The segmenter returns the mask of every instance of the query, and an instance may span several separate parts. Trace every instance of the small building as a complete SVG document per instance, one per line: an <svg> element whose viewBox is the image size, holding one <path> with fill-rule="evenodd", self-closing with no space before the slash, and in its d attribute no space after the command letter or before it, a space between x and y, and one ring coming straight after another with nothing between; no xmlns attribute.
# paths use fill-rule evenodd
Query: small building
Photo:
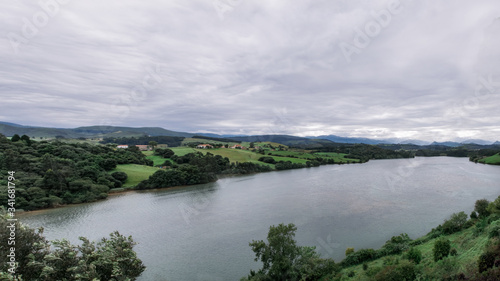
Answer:
<svg viewBox="0 0 500 281"><path fill-rule="evenodd" d="M202 149L212 149L213 147L212 145L208 144L200 144L195 148Z"/></svg>
<svg viewBox="0 0 500 281"><path fill-rule="evenodd" d="M229 147L232 149L244 149L246 148L238 144L234 144L236 145Z"/></svg>
<svg viewBox="0 0 500 281"><path fill-rule="evenodd" d="M134 145L139 148L140 151L147 151L151 150L151 147L148 145Z"/></svg>
<svg viewBox="0 0 500 281"><path fill-rule="evenodd" d="M129 147L128 145L117 145L117 148L120 148L125 149Z"/></svg>

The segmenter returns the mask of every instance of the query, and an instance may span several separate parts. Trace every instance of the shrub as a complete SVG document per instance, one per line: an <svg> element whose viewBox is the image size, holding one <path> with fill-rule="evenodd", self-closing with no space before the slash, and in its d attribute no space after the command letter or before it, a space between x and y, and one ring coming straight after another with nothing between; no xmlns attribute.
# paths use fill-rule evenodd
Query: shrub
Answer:
<svg viewBox="0 0 500 281"><path fill-rule="evenodd" d="M442 227L443 227L443 232L446 234L451 234L460 231L466 223L467 221L467 215L463 212L458 212L460 213L455 213L451 215L449 220L445 220L445 221Z"/></svg>
<svg viewBox="0 0 500 281"><path fill-rule="evenodd" d="M479 257L478 262L478 269L480 273L484 272L485 271L489 268L493 267L495 260L495 253L489 251L484 253Z"/></svg>
<svg viewBox="0 0 500 281"><path fill-rule="evenodd" d="M122 172L113 172L111 175L113 178L121 182L121 183L125 183L126 179L127 181L128 175L126 173Z"/></svg>
<svg viewBox="0 0 500 281"><path fill-rule="evenodd" d="M261 157L257 160L265 163L273 164L276 164L276 160L272 157L264 156L262 157Z"/></svg>
<svg viewBox="0 0 500 281"><path fill-rule="evenodd" d="M345 252L346 257L347 256L353 253L354 253L354 248L347 248Z"/></svg>
<svg viewBox="0 0 500 281"><path fill-rule="evenodd" d="M480 199L475 202L475 212L477 212L480 218L488 217L487 216L491 213L488 211L488 207L490 203L487 199Z"/></svg>
<svg viewBox="0 0 500 281"><path fill-rule="evenodd" d="M363 263L362 267L364 271L367 271L369 266L368 265L367 263Z"/></svg>
<svg viewBox="0 0 500 281"><path fill-rule="evenodd" d="M417 271L414 264L408 261L404 261L399 265L394 265L388 266L383 269L377 274L375 276L375 281L402 281L400 280L412 281L416 279Z"/></svg>
<svg viewBox="0 0 500 281"><path fill-rule="evenodd" d="M449 254L452 256L456 256L457 254L457 250L454 248L451 249Z"/></svg>
<svg viewBox="0 0 500 281"><path fill-rule="evenodd" d="M494 227L493 225L489 233L489 238L500 237L500 225L495 225Z"/></svg>
<svg viewBox="0 0 500 281"><path fill-rule="evenodd" d="M379 266L374 266L376 267L371 267L367 270L365 274L367 275L365 276L372 277L378 274L383 268Z"/></svg>
<svg viewBox="0 0 500 281"><path fill-rule="evenodd" d="M406 256L409 260L414 262L415 264L419 264L422 259L422 254L420 250L416 248L410 248L407 253Z"/></svg>
<svg viewBox="0 0 500 281"><path fill-rule="evenodd" d="M436 241L433 249L434 261L436 262L448 256L450 251L451 245L450 241L448 239L442 238L437 240Z"/></svg>
<svg viewBox="0 0 500 281"><path fill-rule="evenodd" d="M470 215L470 219L477 219L478 217L478 215L476 211L472 211Z"/></svg>
<svg viewBox="0 0 500 281"><path fill-rule="evenodd" d="M348 266L355 265L368 261L372 260L377 257L376 251L372 249L361 249L361 250L349 254L341 263L344 266Z"/></svg>
<svg viewBox="0 0 500 281"><path fill-rule="evenodd" d="M463 227L463 229L467 229L473 226L474 226L474 225L476 221L473 219L471 219L467 221Z"/></svg>

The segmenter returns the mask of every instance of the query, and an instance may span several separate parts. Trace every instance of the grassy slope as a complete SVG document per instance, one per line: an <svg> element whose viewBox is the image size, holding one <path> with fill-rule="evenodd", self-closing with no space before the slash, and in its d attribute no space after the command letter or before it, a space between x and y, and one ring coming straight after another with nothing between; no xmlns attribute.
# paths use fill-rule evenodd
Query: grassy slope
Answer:
<svg viewBox="0 0 500 281"><path fill-rule="evenodd" d="M471 269L476 269L479 256L484 252L489 240L488 235L493 225L500 222L496 221L487 227L479 234L475 234L475 225L469 228L453 234L445 236L441 236L451 241L451 248L457 249L457 256L453 257L449 256L443 260L436 262L433 259L433 249L435 241L440 238L432 239L422 244L414 247L422 251L422 261L417 265L417 269L428 277L437 278L436 280L440 280L440 278L443 274L454 273L452 274L465 273ZM373 277L369 277L362 268L362 264L342 269L343 276L340 280L374 280ZM369 268L384 267L384 261L389 257L385 257L367 262ZM351 278L346 277L347 273L352 271L356 272L355 276ZM390 258L396 258L403 259L405 254L390 256ZM333 280L325 278L321 280Z"/></svg>
<svg viewBox="0 0 500 281"><path fill-rule="evenodd" d="M117 165L117 168L111 171L110 173L119 171L120 172L124 172L128 175L128 179L123 186L126 187L131 187L135 186L140 182L149 178L150 175L159 170L159 168L152 167L148 166L133 164L126 164L122 165Z"/></svg>
<svg viewBox="0 0 500 281"><path fill-rule="evenodd" d="M247 150L225 148L213 149L198 149L187 147L171 147L177 156L181 156L195 152L201 152L205 154L209 152L215 155L218 155L229 158L231 162L249 162L269 166L274 169L275 165L261 162L257 160L264 155ZM313 159L318 156L323 157L333 158L337 163L350 161L351 162L358 162L358 159L346 159L342 157L346 154L332 153L323 153L313 154L305 152L295 151L271 151L267 150L266 153L272 153L272 157L277 161L290 161L293 163L300 163L305 164L309 159ZM146 179L155 172L158 168L136 165L118 165L116 169L111 172L120 171L127 173L129 178L123 187L132 187L136 185L141 181ZM147 158L153 161L155 166L163 164L168 159L153 155L153 151L143 151ZM291 155L298 158L285 157Z"/></svg>
<svg viewBox="0 0 500 281"><path fill-rule="evenodd" d="M495 155L488 157L485 158L478 161L478 162L487 164L500 165L500 154L495 154Z"/></svg>
<svg viewBox="0 0 500 281"><path fill-rule="evenodd" d="M146 155L146 158L153 161L154 163L153 165L155 166L162 165L167 159L157 155L153 155L153 151L143 151L142 153Z"/></svg>

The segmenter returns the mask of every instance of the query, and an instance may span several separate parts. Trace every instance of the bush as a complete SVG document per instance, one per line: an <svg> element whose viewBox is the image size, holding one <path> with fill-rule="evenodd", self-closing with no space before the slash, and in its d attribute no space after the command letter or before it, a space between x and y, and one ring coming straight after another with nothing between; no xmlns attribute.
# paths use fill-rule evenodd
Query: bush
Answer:
<svg viewBox="0 0 500 281"><path fill-rule="evenodd" d="M453 247L450 251L450 255L452 256L456 256L457 254L457 250L454 248Z"/></svg>
<svg viewBox="0 0 500 281"><path fill-rule="evenodd" d="M345 252L346 257L347 256L353 253L354 253L354 248L347 248Z"/></svg>
<svg viewBox="0 0 500 281"><path fill-rule="evenodd" d="M487 217L490 213L487 209L490 203L487 199L480 199L475 202L475 212L477 212L480 218L482 218Z"/></svg>
<svg viewBox="0 0 500 281"><path fill-rule="evenodd" d="M436 262L448 256L451 248L451 244L449 240L444 238L443 238L436 240L433 250L434 260Z"/></svg>
<svg viewBox="0 0 500 281"><path fill-rule="evenodd" d="M445 220L445 221L442 227L443 227L443 232L446 234L451 234L460 231L466 223L467 221L467 215L463 212L458 212L460 213L455 213L451 215L449 220Z"/></svg>
<svg viewBox="0 0 500 281"><path fill-rule="evenodd" d="M489 238L500 237L500 225L495 225L493 226L492 226L490 231L489 234Z"/></svg>
<svg viewBox="0 0 500 281"><path fill-rule="evenodd" d="M119 181L123 184L127 180L128 176L125 172L113 172L111 175L113 178Z"/></svg>
<svg viewBox="0 0 500 281"><path fill-rule="evenodd" d="M379 266L374 266L376 267L371 267L367 270L365 274L367 275L365 276L372 277L376 275L381 271L382 271L383 268Z"/></svg>
<svg viewBox="0 0 500 281"><path fill-rule="evenodd" d="M489 251L484 253L479 257L478 262L478 269L480 273L484 272L485 271L489 268L493 267L495 260L496 254L493 252L492 252Z"/></svg>
<svg viewBox="0 0 500 281"><path fill-rule="evenodd" d="M398 236L394 236L384 244L384 246L379 250L378 251L377 256L380 257L396 254L400 254L404 251L408 249L411 242L411 240L407 234L403 233Z"/></svg>
<svg viewBox="0 0 500 281"><path fill-rule="evenodd" d="M377 255L376 251L372 249L361 249L361 250L349 254L341 263L341 265L346 266L356 265L368 261L375 259Z"/></svg>
<svg viewBox="0 0 500 281"><path fill-rule="evenodd" d="M467 229L475 225L476 220L475 219L471 219L467 221L463 227L463 229Z"/></svg>
<svg viewBox="0 0 500 281"><path fill-rule="evenodd" d="M412 281L416 279L417 271L414 264L407 261L405 261L398 265L387 266L381 270L378 274L375 275L375 281L400 281L404 280L408 281Z"/></svg>
<svg viewBox="0 0 500 281"><path fill-rule="evenodd" d="M410 248L406 254L406 256L409 260L414 262L415 264L419 264L422 259L422 254L420 250L416 248Z"/></svg>
<svg viewBox="0 0 500 281"><path fill-rule="evenodd" d="M470 215L470 219L477 219L478 217L478 215L476 211L472 211Z"/></svg>
<svg viewBox="0 0 500 281"><path fill-rule="evenodd" d="M476 228L474 230L474 234L477 235L478 235L483 232L486 227L488 226L489 222L488 218L484 218L477 223L476 224Z"/></svg>
<svg viewBox="0 0 500 281"><path fill-rule="evenodd" d="M258 161L271 164L276 164L276 160L272 157L267 156L263 156L258 159Z"/></svg>

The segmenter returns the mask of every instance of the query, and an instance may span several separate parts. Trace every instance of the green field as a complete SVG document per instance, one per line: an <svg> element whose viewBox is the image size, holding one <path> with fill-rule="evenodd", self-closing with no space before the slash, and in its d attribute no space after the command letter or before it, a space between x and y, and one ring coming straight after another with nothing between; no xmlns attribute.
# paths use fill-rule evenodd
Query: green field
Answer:
<svg viewBox="0 0 500 281"><path fill-rule="evenodd" d="M111 171L110 173L117 172L124 172L129 176L123 187L133 187L142 181L148 179L150 175L151 175L160 169L158 168L143 165L131 164L126 164L122 165L117 165L117 168Z"/></svg>
<svg viewBox="0 0 500 281"><path fill-rule="evenodd" d="M146 158L153 161L155 163L152 165L157 166L162 165L167 159L157 155L153 155L153 151L143 151L142 153L146 155Z"/></svg>
<svg viewBox="0 0 500 281"><path fill-rule="evenodd" d="M171 147L168 149L171 149L177 156L181 156L198 151L200 150L188 147Z"/></svg>
<svg viewBox="0 0 500 281"><path fill-rule="evenodd" d="M319 152L314 154L314 155L318 155L320 157L326 157L333 158L335 162L345 162L347 161L352 162L356 162L356 163L360 161L359 159L345 158L343 157L347 155L347 154L342 153L328 152Z"/></svg>
<svg viewBox="0 0 500 281"><path fill-rule="evenodd" d="M495 154L495 155L488 157L485 158L478 161L478 162L488 164L496 165L500 165L500 154Z"/></svg>

